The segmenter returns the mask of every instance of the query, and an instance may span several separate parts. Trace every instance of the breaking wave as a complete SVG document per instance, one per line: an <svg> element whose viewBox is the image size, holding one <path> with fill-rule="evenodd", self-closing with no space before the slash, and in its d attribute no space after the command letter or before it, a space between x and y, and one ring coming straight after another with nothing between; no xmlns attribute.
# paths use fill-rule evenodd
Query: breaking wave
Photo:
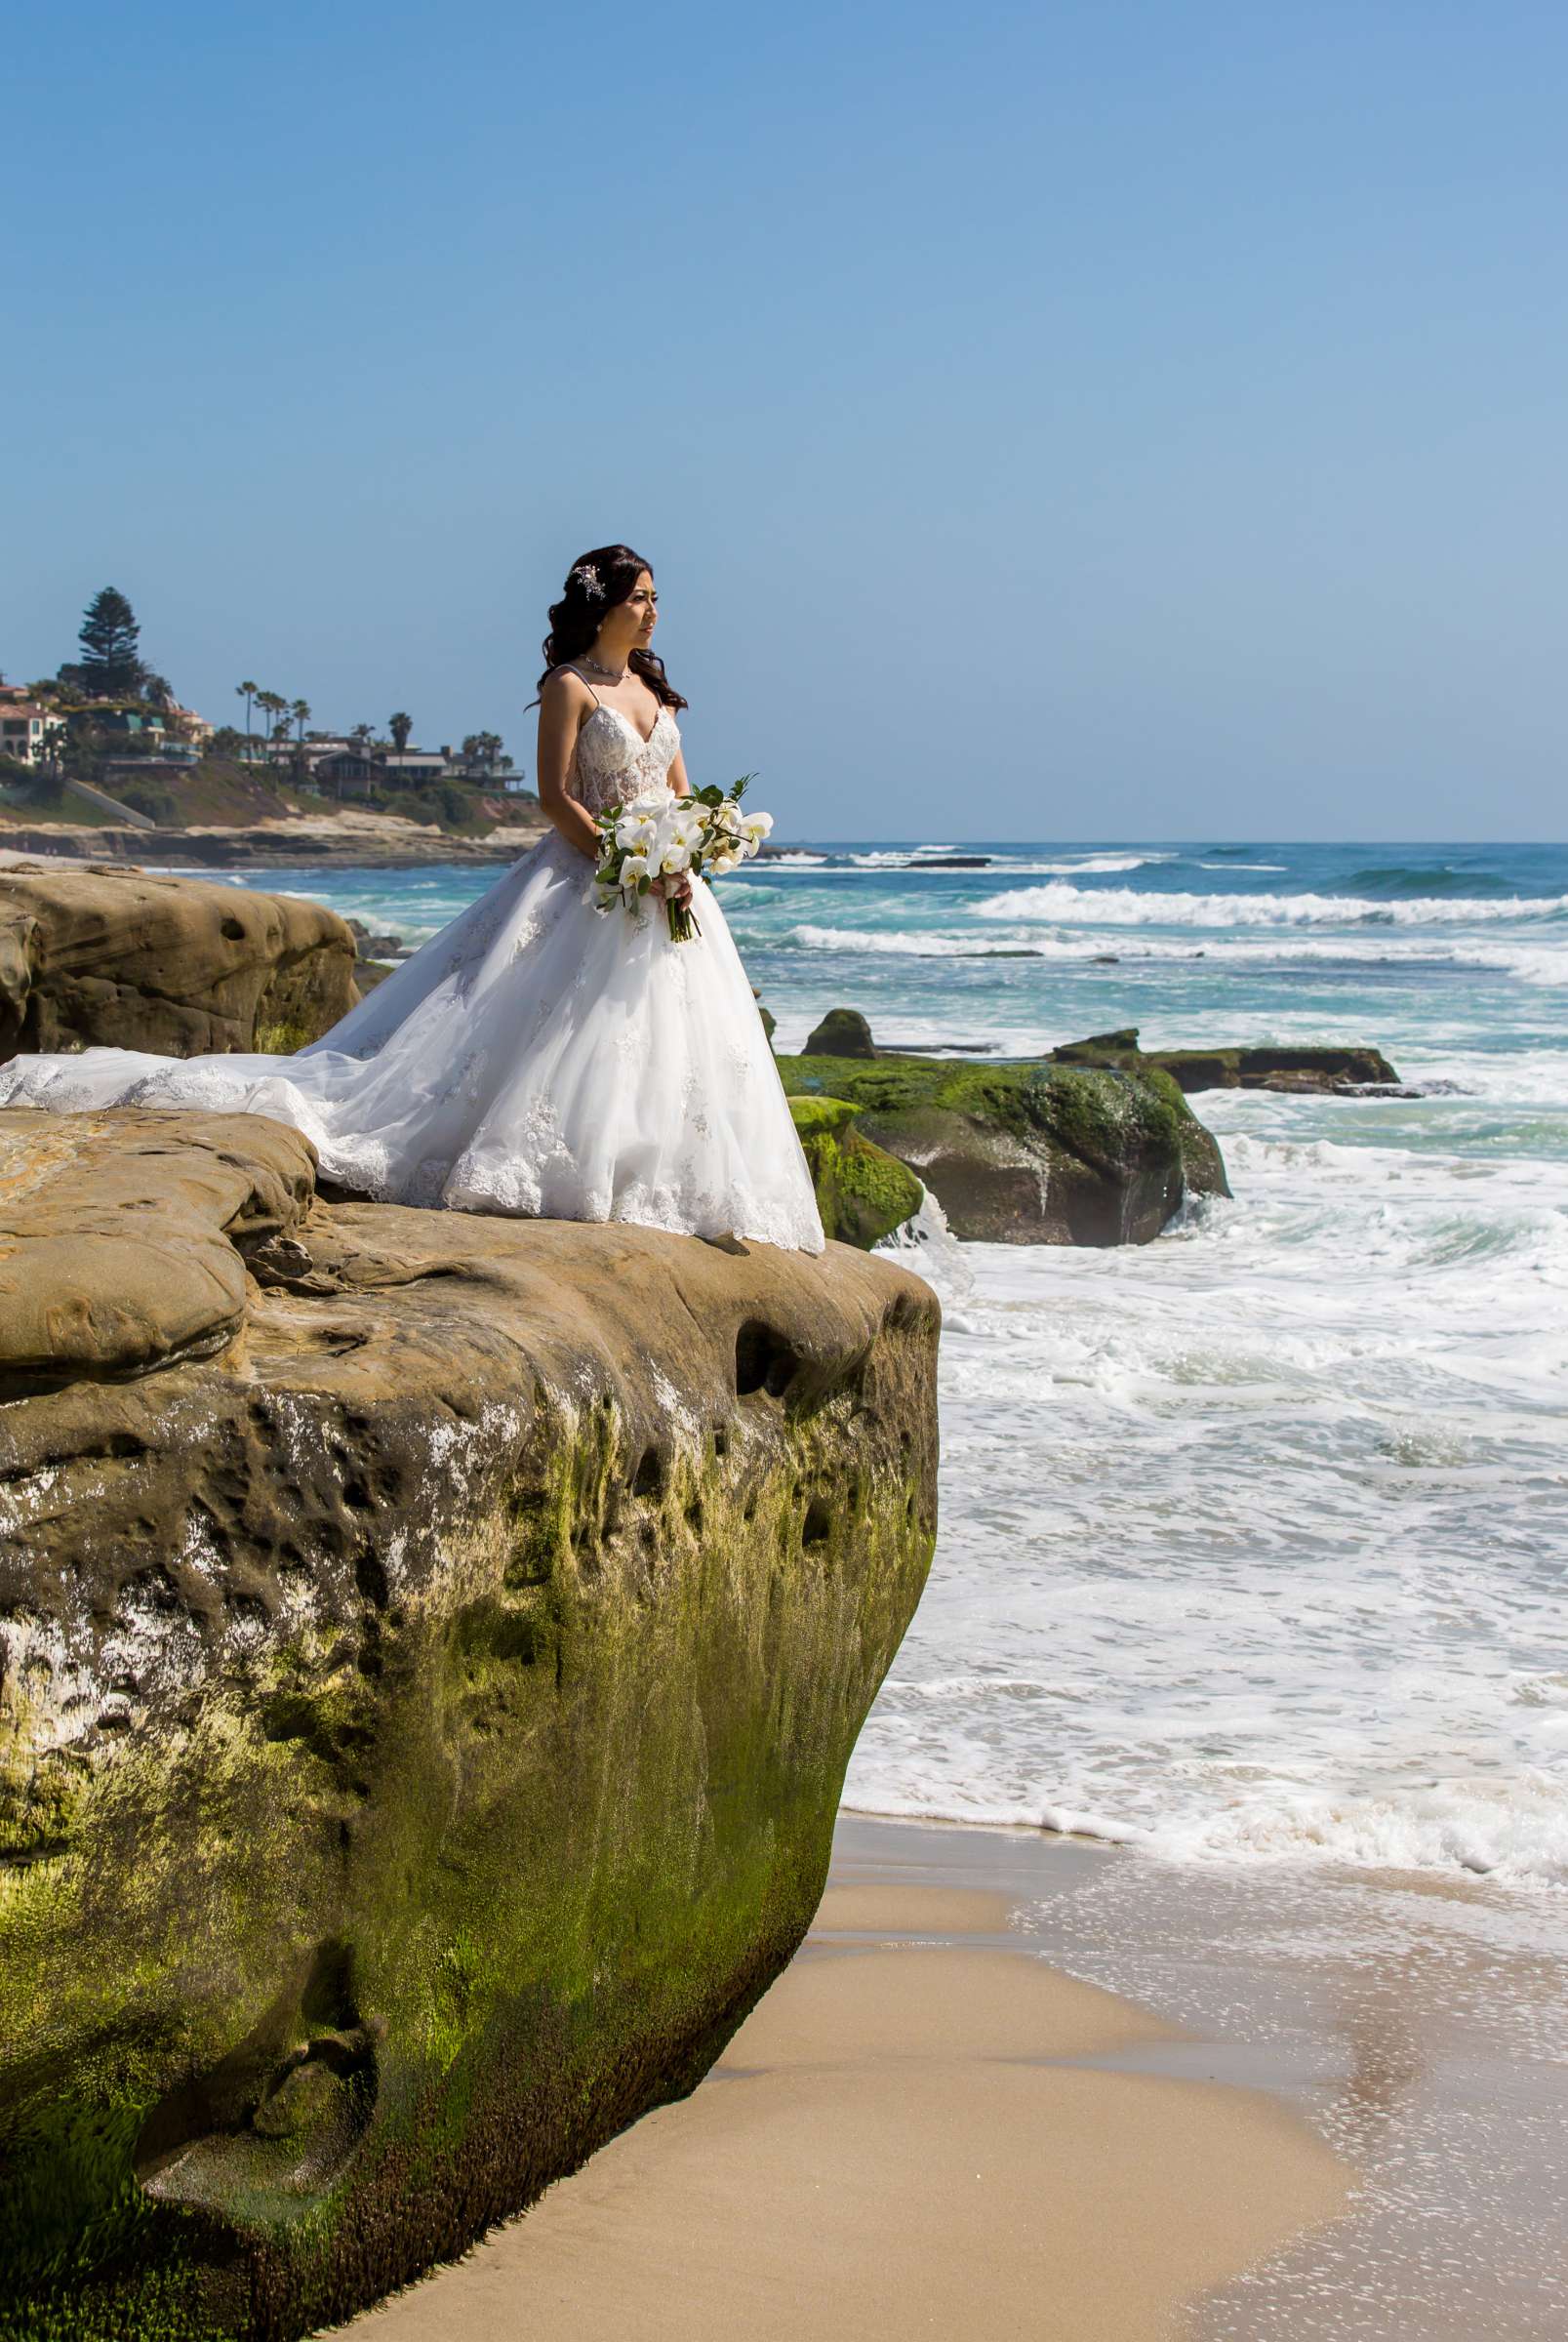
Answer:
<svg viewBox="0 0 1568 2342"><path fill-rule="evenodd" d="M1037 919L1051 922L1223 928L1231 927L1425 925L1508 921L1547 921L1568 917L1568 896L1498 899L1482 898L1413 897L1396 902L1378 902L1363 897L1300 894L1157 894L1127 888L1089 890L1062 882L1006 891L968 906L971 915L986 919Z"/></svg>

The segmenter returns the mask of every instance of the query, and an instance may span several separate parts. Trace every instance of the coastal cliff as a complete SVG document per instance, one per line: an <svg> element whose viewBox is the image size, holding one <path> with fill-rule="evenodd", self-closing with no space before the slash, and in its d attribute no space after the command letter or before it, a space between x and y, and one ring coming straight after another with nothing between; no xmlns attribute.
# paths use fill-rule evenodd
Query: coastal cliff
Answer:
<svg viewBox="0 0 1568 2342"><path fill-rule="evenodd" d="M317 902L108 865L72 868L14 860L0 868L0 1058L105 1044L181 1057L239 1050L294 1049L319 1036L355 1003L355 939L345 920Z"/></svg>
<svg viewBox="0 0 1568 2342"><path fill-rule="evenodd" d="M539 839L548 825L539 810L521 804L508 808L509 820L477 836L454 832L397 816L345 806L331 814L270 819L246 825L210 825L142 828L0 821L0 849L88 863L177 862L220 869L297 868L302 863L351 868L411 868L435 865L503 866Z"/></svg>
<svg viewBox="0 0 1568 2342"><path fill-rule="evenodd" d="M127 1111L59 1117L0 1111L0 2330L7 2342L212 2342L292 2337L350 2312L524 2204L649 2105L688 2090L798 1944L821 1892L841 1779L855 1737L920 1594L935 1534L937 1302L919 1278L836 1244L822 1259L637 1231L321 1202L307 1141L265 1118Z"/></svg>

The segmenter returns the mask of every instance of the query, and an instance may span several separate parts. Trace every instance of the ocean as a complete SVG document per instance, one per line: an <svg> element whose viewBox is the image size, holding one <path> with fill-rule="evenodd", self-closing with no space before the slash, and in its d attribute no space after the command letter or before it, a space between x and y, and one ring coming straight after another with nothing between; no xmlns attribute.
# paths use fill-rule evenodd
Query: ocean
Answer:
<svg viewBox="0 0 1568 2342"><path fill-rule="evenodd" d="M722 882L727 916L786 1050L832 1005L859 1007L883 1040L1017 1055L1132 1024L1150 1047L1267 1040L1375 1043L1423 1096L1380 1101L1210 1092L1193 1102L1225 1149L1235 1199L1193 1207L1151 1246L1109 1253L930 1242L910 1257L944 1293L942 1529L929 1590L853 1760L847 1801L871 1812L1078 1830L1237 1878L1324 1865L1492 1880L1556 1925L1568 1851L1568 847L945 844L806 847ZM495 873L447 868L386 872L302 868L234 881L309 894L416 943L445 924Z"/></svg>

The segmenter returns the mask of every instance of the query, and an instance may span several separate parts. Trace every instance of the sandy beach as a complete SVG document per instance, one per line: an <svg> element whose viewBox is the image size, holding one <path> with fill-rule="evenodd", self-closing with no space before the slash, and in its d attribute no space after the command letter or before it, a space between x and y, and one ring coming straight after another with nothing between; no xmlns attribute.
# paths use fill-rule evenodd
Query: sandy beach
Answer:
<svg viewBox="0 0 1568 2342"><path fill-rule="evenodd" d="M509 2342L509 2337L780 2337L1050 2333L1090 2342L1134 2342L1178 2331L1186 2305L1344 2210L1352 2174L1299 2116L1266 2091L1202 2079L1203 2045L1141 2006L1054 1969L1027 1929L1012 1923L1041 1887L1044 1841L1028 1834L927 1830L845 1818L830 1884L809 1942L690 2099L652 2114L467 2257L352 2322L366 2342ZM1045 1860L1063 1884L1101 1855L1058 1842ZM1179 2077L1153 2070L1161 2054L1186 2051L1199 2071Z"/></svg>

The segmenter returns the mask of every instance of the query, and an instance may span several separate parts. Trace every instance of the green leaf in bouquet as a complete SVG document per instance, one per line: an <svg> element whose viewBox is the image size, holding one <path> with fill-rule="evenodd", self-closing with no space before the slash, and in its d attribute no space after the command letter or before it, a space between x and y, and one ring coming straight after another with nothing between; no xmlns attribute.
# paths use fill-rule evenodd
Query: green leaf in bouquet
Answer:
<svg viewBox="0 0 1568 2342"><path fill-rule="evenodd" d="M714 785L709 785L696 792L697 803L715 808L724 802L724 792Z"/></svg>
<svg viewBox="0 0 1568 2342"><path fill-rule="evenodd" d="M652 884L652 878L646 873L639 877L637 884L637 891L639 896L645 895L650 891Z"/></svg>

